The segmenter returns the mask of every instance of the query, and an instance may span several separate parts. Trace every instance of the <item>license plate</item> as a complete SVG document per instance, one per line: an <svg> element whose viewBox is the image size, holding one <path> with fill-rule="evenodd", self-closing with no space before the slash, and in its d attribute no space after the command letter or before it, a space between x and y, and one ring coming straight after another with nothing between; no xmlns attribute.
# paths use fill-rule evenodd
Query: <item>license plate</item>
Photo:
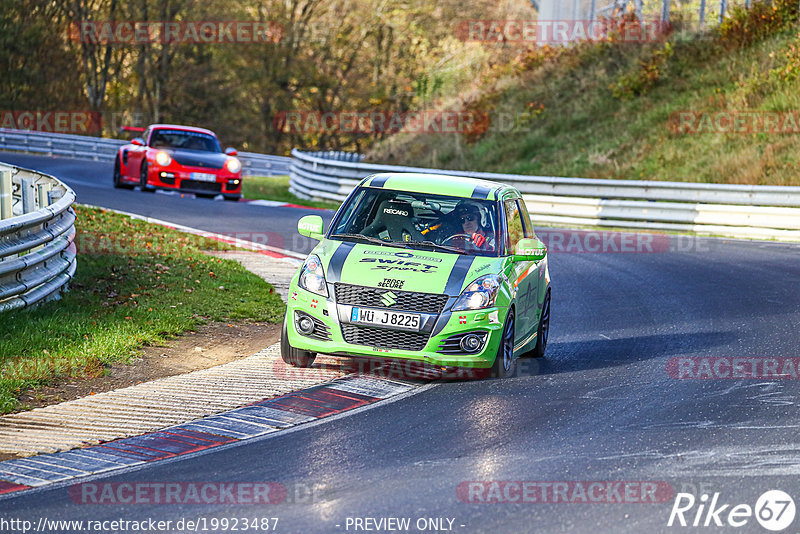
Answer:
<svg viewBox="0 0 800 534"><path fill-rule="evenodd" d="M217 178L216 174L196 172L191 172L191 179L193 180L207 182L216 182Z"/></svg>
<svg viewBox="0 0 800 534"><path fill-rule="evenodd" d="M368 309L356 307L352 307L351 323L366 324L410 331L420 331L421 316L417 314L402 312L394 312L383 310Z"/></svg>

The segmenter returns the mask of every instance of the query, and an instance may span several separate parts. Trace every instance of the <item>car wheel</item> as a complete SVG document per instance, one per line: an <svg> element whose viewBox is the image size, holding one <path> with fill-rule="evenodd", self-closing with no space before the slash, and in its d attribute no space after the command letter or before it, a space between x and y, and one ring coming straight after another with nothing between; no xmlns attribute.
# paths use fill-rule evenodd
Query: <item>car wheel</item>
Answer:
<svg viewBox="0 0 800 534"><path fill-rule="evenodd" d="M141 165L140 176L140 186L142 191L147 192L154 192L154 188L148 187L148 166L147 161L143 161Z"/></svg>
<svg viewBox="0 0 800 534"><path fill-rule="evenodd" d="M237 195L225 195L224 198L227 201L231 201L238 202L241 198L241 196Z"/></svg>
<svg viewBox="0 0 800 534"><path fill-rule="evenodd" d="M113 175L113 184L114 188L121 188L122 186L120 179L121 172L120 167L119 159L118 156L115 160Z"/></svg>
<svg viewBox="0 0 800 534"><path fill-rule="evenodd" d="M537 332L537 343L532 352L532 356L536 358L543 357L546 349L549 333L550 309L550 302L551 298L549 289L548 288L544 301L540 320Z"/></svg>
<svg viewBox="0 0 800 534"><path fill-rule="evenodd" d="M491 377L502 378L510 374L513 363L513 355L515 336L515 315L514 308L510 308L506 320L501 340L495 360L491 370Z"/></svg>
<svg viewBox="0 0 800 534"><path fill-rule="evenodd" d="M280 348L281 356L284 362L295 367L308 368L312 366L317 355L313 352L296 349L289 344L287 332L287 321L285 318L281 334Z"/></svg>

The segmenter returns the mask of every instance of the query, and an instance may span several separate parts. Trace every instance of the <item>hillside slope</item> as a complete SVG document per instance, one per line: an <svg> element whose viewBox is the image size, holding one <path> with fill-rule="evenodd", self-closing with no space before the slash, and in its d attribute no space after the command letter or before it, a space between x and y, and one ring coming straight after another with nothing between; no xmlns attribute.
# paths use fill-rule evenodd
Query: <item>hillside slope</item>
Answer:
<svg viewBox="0 0 800 534"><path fill-rule="evenodd" d="M701 33L677 30L659 42L640 44L616 42L584 43L567 48L540 48L522 53L512 65L496 71L491 79L478 80L459 97L463 109L489 113L491 125L465 134L397 134L376 145L368 155L368 160L411 165L540 175L754 184L800 185L800 38L797 21L797 1L779 0L772 4L756 3L751 11L735 10L722 26ZM742 133L727 132L737 126Z"/></svg>

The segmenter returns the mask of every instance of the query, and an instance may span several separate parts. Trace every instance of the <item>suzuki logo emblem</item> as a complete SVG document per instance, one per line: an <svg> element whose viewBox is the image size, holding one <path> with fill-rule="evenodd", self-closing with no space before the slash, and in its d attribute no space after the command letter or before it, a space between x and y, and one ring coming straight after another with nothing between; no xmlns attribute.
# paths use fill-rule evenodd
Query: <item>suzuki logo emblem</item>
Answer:
<svg viewBox="0 0 800 534"><path fill-rule="evenodd" d="M394 305L397 301L397 296L392 292L390 291L383 294L381 298L381 302L384 306L389 307Z"/></svg>

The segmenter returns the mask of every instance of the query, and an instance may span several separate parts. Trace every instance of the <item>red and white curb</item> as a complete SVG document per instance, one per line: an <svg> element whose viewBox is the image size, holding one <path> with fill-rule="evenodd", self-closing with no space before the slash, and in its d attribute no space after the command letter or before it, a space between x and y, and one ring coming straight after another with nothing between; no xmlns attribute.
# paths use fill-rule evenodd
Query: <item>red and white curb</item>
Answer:
<svg viewBox="0 0 800 534"><path fill-rule="evenodd" d="M327 210L328 208L301 205L279 201L267 200L259 200L243 198L239 198L238 202L261 206L272 207L279 207L310 210ZM196 194L171 190L156 189L153 193L170 196L178 196L188 198L196 198ZM224 196L220 194L214 197L214 201L224 201Z"/></svg>
<svg viewBox="0 0 800 534"><path fill-rule="evenodd" d="M280 207L300 209L313 210L321 210L325 212L326 208L307 206L283 202L278 201L264 200L259 200L241 199L240 202L244 202L250 205L254 205L272 207Z"/></svg>
<svg viewBox="0 0 800 534"><path fill-rule="evenodd" d="M423 390L422 384L400 380L357 376L348 376L323 384L257 402L229 411L141 435L116 440L85 448L0 462L0 496L75 479L181 456L221 446L244 441L374 404L401 395Z"/></svg>

